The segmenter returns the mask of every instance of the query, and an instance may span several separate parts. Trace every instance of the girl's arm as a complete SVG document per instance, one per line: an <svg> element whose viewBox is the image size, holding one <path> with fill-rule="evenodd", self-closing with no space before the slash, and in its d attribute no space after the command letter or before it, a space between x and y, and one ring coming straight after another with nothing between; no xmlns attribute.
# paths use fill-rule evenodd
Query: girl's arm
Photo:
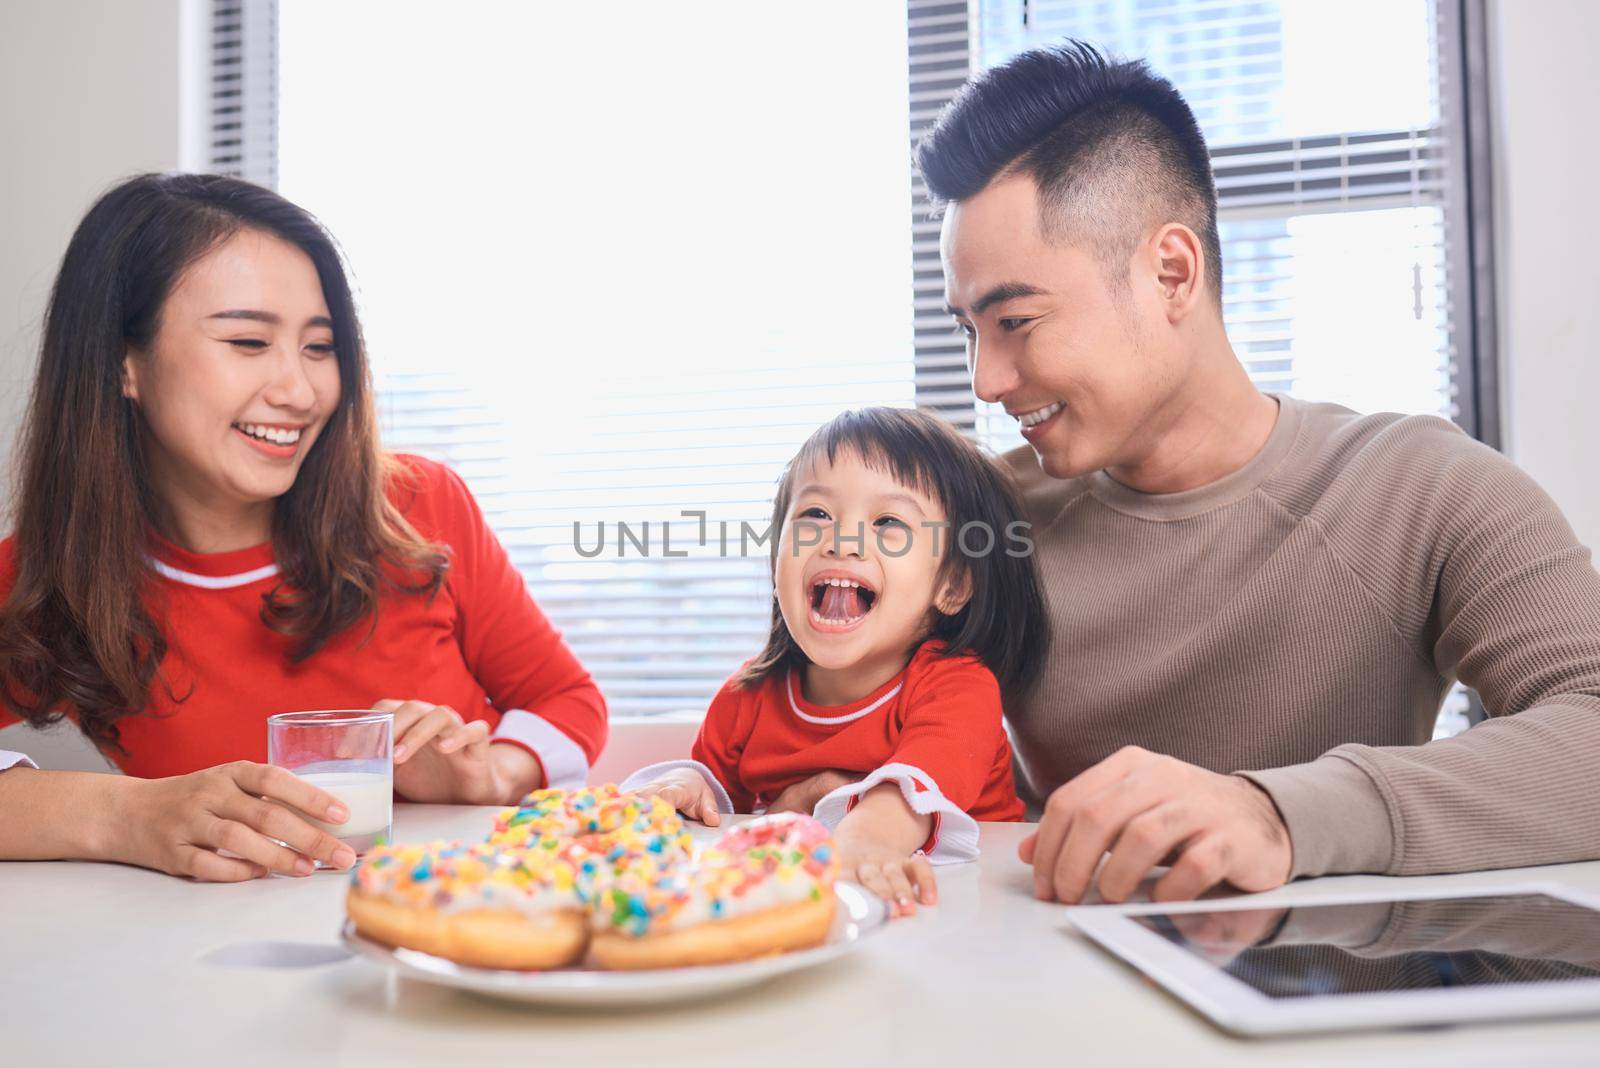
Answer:
<svg viewBox="0 0 1600 1068"><path fill-rule="evenodd" d="M1001 813L1007 809L1000 795L1007 794L1018 818L1022 809L1009 782L1009 755L1003 727L1000 691L993 674L974 658L936 656L919 652L908 677L903 724L887 761L860 781L835 790L816 805L815 816L827 825L840 828L860 798L885 786L894 788L907 812L931 819L926 837L911 846L925 850L932 864L955 863L977 858L979 826L969 812L982 802ZM1006 770L1006 782L989 782L996 766Z"/></svg>
<svg viewBox="0 0 1600 1068"><path fill-rule="evenodd" d="M933 905L937 900L935 881L928 859L920 854L920 848L932 832L933 816L916 813L906 802L897 783L886 782L869 789L840 821L835 833L842 872L889 902L896 916L914 913L916 904Z"/></svg>

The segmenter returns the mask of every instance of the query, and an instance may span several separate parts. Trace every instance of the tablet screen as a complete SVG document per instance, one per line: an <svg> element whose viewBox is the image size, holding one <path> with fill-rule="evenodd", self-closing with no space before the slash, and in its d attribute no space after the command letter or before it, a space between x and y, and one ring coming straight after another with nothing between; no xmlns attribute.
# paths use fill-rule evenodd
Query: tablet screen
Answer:
<svg viewBox="0 0 1600 1068"><path fill-rule="evenodd" d="M1170 942L1206 960L1265 995L1285 998L1600 978L1600 911L1542 894L1514 894L1354 904L1322 904L1284 908L1148 914L1128 917Z"/></svg>

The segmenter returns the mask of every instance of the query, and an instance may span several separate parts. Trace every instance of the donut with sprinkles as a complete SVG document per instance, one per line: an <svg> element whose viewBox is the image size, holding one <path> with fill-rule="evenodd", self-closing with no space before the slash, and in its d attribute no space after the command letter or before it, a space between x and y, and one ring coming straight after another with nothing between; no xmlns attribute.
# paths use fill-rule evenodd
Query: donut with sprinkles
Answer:
<svg viewBox="0 0 1600 1068"><path fill-rule="evenodd" d="M361 934L398 947L413 949L475 967L511 969L545 969L567 966L582 958L589 940L593 877L583 871L584 858L553 850L506 849L485 843L434 842L426 844L381 846L369 853L354 873L346 901L347 912Z"/></svg>
<svg viewBox="0 0 1600 1068"><path fill-rule="evenodd" d="M497 815L487 841L475 844L446 842L378 847L354 871L345 906L362 935L475 967L531 970L579 965L609 969L652 969L723 963L817 945L825 939L833 921L838 866L829 832L810 816L787 814L762 817L727 831L698 856L681 818L660 798L642 798L605 786L574 791L538 790Z"/></svg>
<svg viewBox="0 0 1600 1068"><path fill-rule="evenodd" d="M693 864L677 865L645 858L619 865L609 886L597 887L593 900L594 935L588 954L591 965L609 969L654 969L732 962L821 944L831 927L837 900L832 890L839 868L829 831L809 816L791 813L759 818L727 832Z"/></svg>
<svg viewBox="0 0 1600 1068"><path fill-rule="evenodd" d="M670 804L656 797L646 798L619 791L614 784L578 790L542 789L527 795L516 808L507 808L498 814L488 841L500 846L551 848L551 842L561 845L574 840L593 853L621 855L634 849L685 860L692 854L692 842L683 821Z"/></svg>

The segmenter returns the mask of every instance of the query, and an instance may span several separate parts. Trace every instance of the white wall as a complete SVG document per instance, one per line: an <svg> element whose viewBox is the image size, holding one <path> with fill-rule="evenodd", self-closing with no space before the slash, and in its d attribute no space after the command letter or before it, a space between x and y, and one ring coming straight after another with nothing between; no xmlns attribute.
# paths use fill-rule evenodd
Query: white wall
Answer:
<svg viewBox="0 0 1600 1068"><path fill-rule="evenodd" d="M180 41L184 0L7 0L0 4L0 250L0 470L7 474L0 487L8 504L14 429L29 388L48 289L73 228L95 198L117 179L140 171L176 169L180 158Z"/></svg>
<svg viewBox="0 0 1600 1068"><path fill-rule="evenodd" d="M0 529L10 529L11 465L16 428L30 386L48 291L73 228L96 197L119 178L142 171L178 168L186 134L193 138L193 123L181 122L180 84L193 71L180 63L181 41L196 15L192 0L5 0L0 5L0 473L0 503L6 507ZM0 730L0 747L26 750L47 767L101 769L106 763L75 730L53 731L39 739L25 727Z"/></svg>
<svg viewBox="0 0 1600 1068"><path fill-rule="evenodd" d="M1600 298L1596 294L1594 221L1600 184L1600 138L1595 137L1593 111L1600 94L1600 3L1593 0L1489 0L1489 23L1496 160L1496 251L1507 451L1556 498L1584 542L1600 552L1600 370Z"/></svg>

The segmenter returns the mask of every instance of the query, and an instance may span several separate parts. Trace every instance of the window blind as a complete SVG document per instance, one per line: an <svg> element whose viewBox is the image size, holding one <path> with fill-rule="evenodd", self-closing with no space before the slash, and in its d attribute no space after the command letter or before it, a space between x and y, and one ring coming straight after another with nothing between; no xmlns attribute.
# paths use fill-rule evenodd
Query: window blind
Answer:
<svg viewBox="0 0 1600 1068"><path fill-rule="evenodd" d="M937 413L964 430L974 430L976 413L966 362L966 341L953 330L944 295L944 277L939 251L940 220L933 218L925 184L913 165L911 179L915 395L917 406ZM908 58L910 146L913 150L941 111L971 74L972 47L968 0L908 0Z"/></svg>
<svg viewBox="0 0 1600 1068"><path fill-rule="evenodd" d="M583 399L582 432L565 419L531 433L496 397L495 380L455 371L384 375L380 387L385 446L442 459L463 475L540 604L602 687L614 716L698 715L739 664L761 650L770 620L769 537L770 502L780 470L811 431L839 412L858 403L908 404L911 373L907 359L830 365L825 352L790 365L743 368L734 375L691 371L639 376Z"/></svg>
<svg viewBox="0 0 1600 1068"><path fill-rule="evenodd" d="M271 188L277 185L277 0L211 0L204 14L209 41L203 146L209 172L242 178Z"/></svg>
<svg viewBox="0 0 1600 1068"><path fill-rule="evenodd" d="M444 460L462 474L534 595L603 689L615 717L701 713L719 686L764 644L770 613L767 528L778 473L804 438L841 409L868 404L911 405L914 381L906 291L905 18L900 6L828 0L795 6L720 0L681 6L630 0L608 7L603 62L592 47L596 21L582 5L437 5L281 0L281 191L320 215L351 258L375 373L385 447ZM730 26L752 47L725 48ZM418 79L415 56L428 55L429 78ZM828 55L829 76L817 78L816 56ZM359 157L350 156L352 128L362 133ZM360 78L348 75L349 56L361 55Z"/></svg>
<svg viewBox="0 0 1600 1068"><path fill-rule="evenodd" d="M967 19L972 69L996 65L1024 49L1076 36L1115 55L1146 60L1185 94L1208 140L1218 194L1225 322L1236 351L1260 387L1370 410L1431 412L1466 421L1472 412L1460 400L1473 371L1451 322L1451 237L1459 231L1461 211L1450 177L1453 132L1443 102L1450 87L1447 42L1455 5L1427 0L1364 0L1339 6L1294 0L973 0ZM918 391L996 450L1022 444L1013 419L972 397L965 384L965 351L942 312L936 226L924 222L915 269L930 285L916 290Z"/></svg>

